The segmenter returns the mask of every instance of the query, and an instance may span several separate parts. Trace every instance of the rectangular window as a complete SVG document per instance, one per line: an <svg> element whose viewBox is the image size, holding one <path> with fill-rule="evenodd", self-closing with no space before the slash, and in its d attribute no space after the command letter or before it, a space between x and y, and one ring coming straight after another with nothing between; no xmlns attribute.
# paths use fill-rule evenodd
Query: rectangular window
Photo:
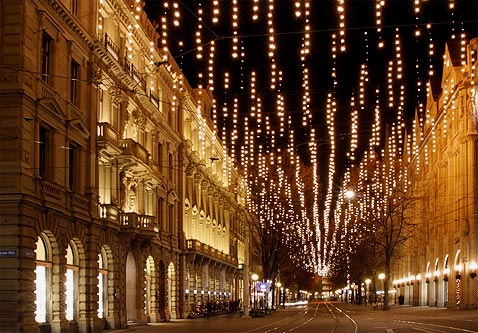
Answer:
<svg viewBox="0 0 478 333"><path fill-rule="evenodd" d="M51 85L52 81L51 75L52 73L52 59L53 39L45 32L43 32L42 38L41 61L41 73L43 81Z"/></svg>
<svg viewBox="0 0 478 333"><path fill-rule="evenodd" d="M73 105L78 106L79 106L79 94L80 80L79 82L80 76L80 65L72 59L70 69L71 82L70 91L70 100Z"/></svg>
<svg viewBox="0 0 478 333"><path fill-rule="evenodd" d="M39 176L42 178L47 178L49 170L50 165L51 143L51 136L50 131L46 128L40 125L38 145L39 143Z"/></svg>

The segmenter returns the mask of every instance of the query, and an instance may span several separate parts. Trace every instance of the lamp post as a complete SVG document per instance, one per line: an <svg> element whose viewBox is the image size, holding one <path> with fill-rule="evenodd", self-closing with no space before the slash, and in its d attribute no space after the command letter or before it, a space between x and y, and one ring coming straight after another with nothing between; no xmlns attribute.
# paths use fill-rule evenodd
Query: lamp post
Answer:
<svg viewBox="0 0 478 333"><path fill-rule="evenodd" d="M257 274L253 273L251 276L251 278L253 281L253 309L256 310L256 291L257 285L256 283L259 277Z"/></svg>
<svg viewBox="0 0 478 333"><path fill-rule="evenodd" d="M383 295L381 298L381 303L383 307L383 299L385 295L384 294L384 288L383 281L385 277L385 274L384 273L380 273L378 276L379 280L380 278L381 283L381 287Z"/></svg>

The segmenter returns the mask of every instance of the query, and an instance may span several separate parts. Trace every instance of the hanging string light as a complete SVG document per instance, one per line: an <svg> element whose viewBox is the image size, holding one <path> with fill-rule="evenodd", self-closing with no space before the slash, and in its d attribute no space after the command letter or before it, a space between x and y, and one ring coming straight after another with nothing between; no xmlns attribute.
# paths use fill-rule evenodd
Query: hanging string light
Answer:
<svg viewBox="0 0 478 333"><path fill-rule="evenodd" d="M213 24L217 24L219 22L220 8L220 1L218 0L213 0L212 3L212 14L211 21Z"/></svg>
<svg viewBox="0 0 478 333"><path fill-rule="evenodd" d="M345 52L346 48L345 41L345 0L337 0L337 10L339 17L339 26L340 50L341 52Z"/></svg>
<svg viewBox="0 0 478 333"><path fill-rule="evenodd" d="M238 22L239 17L239 13L238 0L232 0L232 4L233 6L231 16L232 14L231 21L233 33L232 44L232 50L231 55L233 59L238 58L239 56L239 41L238 34L239 20Z"/></svg>
<svg viewBox="0 0 478 333"><path fill-rule="evenodd" d="M259 6L260 0L253 0L252 5L252 18L255 22L256 21L259 19Z"/></svg>
<svg viewBox="0 0 478 333"><path fill-rule="evenodd" d="M382 16L383 8L385 5L385 0L376 0L375 3L375 21L377 29L377 33L379 37L378 40L378 47L383 49L384 45L382 34Z"/></svg>

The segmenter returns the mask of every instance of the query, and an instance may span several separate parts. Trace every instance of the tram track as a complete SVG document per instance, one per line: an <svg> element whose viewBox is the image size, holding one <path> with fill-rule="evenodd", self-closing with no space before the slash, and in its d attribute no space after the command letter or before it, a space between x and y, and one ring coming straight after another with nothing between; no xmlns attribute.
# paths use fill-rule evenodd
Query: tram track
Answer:
<svg viewBox="0 0 478 333"><path fill-rule="evenodd" d="M285 333L292 332L301 333L310 332L310 327L316 321L320 321L323 326L321 333L357 333L358 329L357 324L353 318L338 307L329 302L318 302L309 304L303 311L296 312L294 315L281 318L271 323L241 332L239 333Z"/></svg>
<svg viewBox="0 0 478 333"><path fill-rule="evenodd" d="M344 322L353 324L351 326L346 328L348 332L353 333L357 333L358 329L358 326L355 320L349 315L343 311L343 310L329 302L324 302L325 306L329 312L330 314L334 319L336 324L334 328L329 332L331 333L335 333L337 332L339 328L343 328L343 326L347 326L348 325L344 325ZM345 333L345 331L341 330L340 331Z"/></svg>

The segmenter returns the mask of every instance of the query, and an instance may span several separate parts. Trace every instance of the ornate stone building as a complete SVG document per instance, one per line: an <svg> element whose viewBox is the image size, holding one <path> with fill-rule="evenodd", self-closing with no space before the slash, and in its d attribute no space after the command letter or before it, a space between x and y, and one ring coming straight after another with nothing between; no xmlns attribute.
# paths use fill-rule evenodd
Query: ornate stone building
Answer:
<svg viewBox="0 0 478 333"><path fill-rule="evenodd" d="M411 177L413 195L416 199L412 217L417 226L414 235L406 245L406 256L396 263L394 285L397 291L397 296L403 296L406 304L414 305L470 309L477 309L478 295L477 267L478 257L478 74L477 66L478 39L474 38L469 44L459 40L448 44L444 55L443 76L437 87L430 87L425 119L416 119L413 141L410 145L408 173Z"/></svg>
<svg viewBox="0 0 478 333"><path fill-rule="evenodd" d="M168 53L156 47L158 36L142 9L142 2L137 0L24 0L5 0L0 3L1 31L0 92L0 210L2 218L0 226L0 332L100 332L106 328L122 328L131 323L157 322L185 316L195 308L187 294L204 292L221 299L236 300L241 298L242 286L238 268L245 261L244 214L239 179L213 131L208 116L210 99L204 91L193 91Z"/></svg>
<svg viewBox="0 0 478 333"><path fill-rule="evenodd" d="M244 208L245 204L245 190L238 173L234 170L232 161L225 153L225 149L212 130L210 113L212 104L212 96L205 90L193 90L194 100L198 101L197 106L186 104L183 109L184 119L184 159L185 171L182 191L184 207L183 226L186 242L184 280L184 290L189 312L202 312L201 307L212 303L217 304L242 299L245 288L242 269L247 262L245 246L248 215Z"/></svg>

